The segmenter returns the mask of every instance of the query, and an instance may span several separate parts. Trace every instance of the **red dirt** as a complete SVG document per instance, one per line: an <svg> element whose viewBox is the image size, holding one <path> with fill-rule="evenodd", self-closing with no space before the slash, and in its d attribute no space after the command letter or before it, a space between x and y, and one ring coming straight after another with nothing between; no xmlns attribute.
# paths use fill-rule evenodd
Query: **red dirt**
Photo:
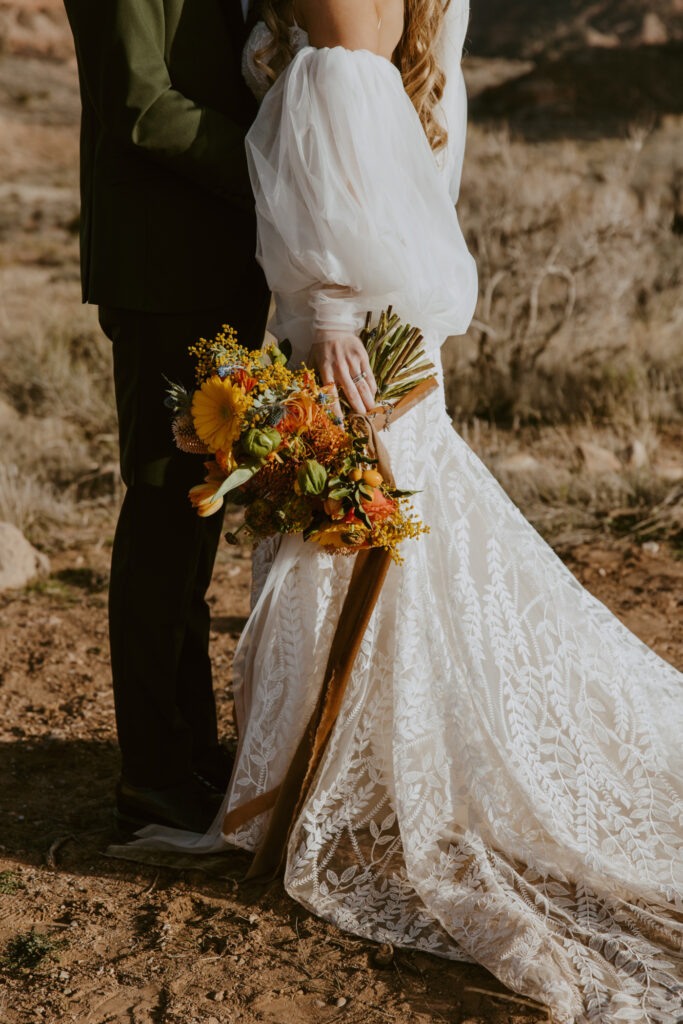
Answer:
<svg viewBox="0 0 683 1024"><path fill-rule="evenodd" d="M545 1019L545 1013L519 1003L482 969L415 953L396 952L388 967L377 966L374 944L348 936L305 912L275 884L269 888L241 881L248 862L244 854L225 854L214 874L133 864L109 858L103 853L114 838L111 798L118 770L107 648L106 587L112 523L88 535L67 537L48 581L0 600L0 776L4 781L1 796L0 892L14 883L24 887L0 896L0 946L31 929L65 942L55 955L32 968L5 969L0 998L2 1024L67 1021L190 1024L198 1021L291 1024L337 1020L347 1024L452 1022L526 1024ZM577 547L566 560L581 580L661 655L683 668L683 565L664 548L652 552L627 543L602 541ZM222 548L211 592L214 628L211 642L223 735L233 738L229 678L231 656L248 607L249 551Z"/></svg>

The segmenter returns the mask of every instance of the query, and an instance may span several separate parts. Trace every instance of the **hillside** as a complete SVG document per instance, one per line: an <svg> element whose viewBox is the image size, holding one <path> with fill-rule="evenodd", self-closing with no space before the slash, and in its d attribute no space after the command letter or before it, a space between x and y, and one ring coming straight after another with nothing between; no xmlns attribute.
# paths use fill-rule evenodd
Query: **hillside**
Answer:
<svg viewBox="0 0 683 1024"><path fill-rule="evenodd" d="M534 0L473 0L468 50L476 56L536 57L542 54L548 56L586 47L608 48L661 44L683 39L683 0L651 0L646 4L640 0Z"/></svg>

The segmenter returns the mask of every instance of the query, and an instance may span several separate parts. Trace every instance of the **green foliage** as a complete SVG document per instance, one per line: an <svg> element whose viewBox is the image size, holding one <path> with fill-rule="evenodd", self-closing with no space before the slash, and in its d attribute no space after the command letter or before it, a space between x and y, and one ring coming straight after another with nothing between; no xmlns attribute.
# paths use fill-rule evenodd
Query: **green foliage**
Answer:
<svg viewBox="0 0 683 1024"><path fill-rule="evenodd" d="M67 945L66 940L58 940L38 932L33 927L30 932L25 933L15 936L7 943L5 955L0 960L0 966L7 971L16 971L22 969L31 969L36 967L46 960L58 960L58 951Z"/></svg>
<svg viewBox="0 0 683 1024"><path fill-rule="evenodd" d="M0 895L13 895L19 891L26 888L26 884L21 878L18 872L7 870L0 873Z"/></svg>

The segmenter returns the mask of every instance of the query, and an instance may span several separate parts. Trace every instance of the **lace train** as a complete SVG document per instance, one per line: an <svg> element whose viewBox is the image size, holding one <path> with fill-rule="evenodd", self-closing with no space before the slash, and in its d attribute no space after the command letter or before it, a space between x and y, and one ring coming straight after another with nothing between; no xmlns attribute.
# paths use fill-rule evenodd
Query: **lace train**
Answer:
<svg viewBox="0 0 683 1024"><path fill-rule="evenodd" d="M359 935L481 963L512 988L550 1005L557 1020L671 1024L681 1018L683 920L681 900L681 675L644 645L575 580L450 425L441 391L393 426L386 438L400 483L422 488L416 503L432 534L406 546L406 565L392 568L363 644L326 757L291 838L285 884L291 895L317 914ZM238 651L235 685L241 732L240 754L227 807L236 806L279 783L316 696L351 565L289 537L279 548ZM254 850L264 834L265 814L226 840Z"/></svg>

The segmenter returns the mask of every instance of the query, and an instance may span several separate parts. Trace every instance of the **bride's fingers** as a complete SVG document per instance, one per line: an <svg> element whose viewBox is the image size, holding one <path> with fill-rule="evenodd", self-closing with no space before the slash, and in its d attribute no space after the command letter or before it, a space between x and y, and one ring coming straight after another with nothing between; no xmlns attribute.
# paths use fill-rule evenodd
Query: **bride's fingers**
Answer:
<svg viewBox="0 0 683 1024"><path fill-rule="evenodd" d="M373 388L373 382L366 378L363 378L358 382L357 386L360 396L364 403L366 410L370 410L376 406L376 388Z"/></svg>
<svg viewBox="0 0 683 1024"><path fill-rule="evenodd" d="M337 374L337 381L343 388L348 401L354 411L363 414L366 410L366 405L360 394L356 385L352 378L352 372L348 366L343 364L339 366Z"/></svg>
<svg viewBox="0 0 683 1024"><path fill-rule="evenodd" d="M365 375L363 379L365 384L371 393L372 399L374 403L378 390L377 384L372 370L367 352L364 350L362 354L361 367L359 372L363 372Z"/></svg>

